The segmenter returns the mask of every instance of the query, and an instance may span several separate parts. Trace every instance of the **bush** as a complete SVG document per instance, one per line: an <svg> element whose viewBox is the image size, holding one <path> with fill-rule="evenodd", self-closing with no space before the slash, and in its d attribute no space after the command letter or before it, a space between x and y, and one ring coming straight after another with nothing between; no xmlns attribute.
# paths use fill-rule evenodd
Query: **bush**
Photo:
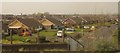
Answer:
<svg viewBox="0 0 120 53"><path fill-rule="evenodd" d="M26 39L26 42L31 42L31 40L30 39Z"/></svg>
<svg viewBox="0 0 120 53"><path fill-rule="evenodd" d="M76 34L74 37L77 39L81 38L81 34Z"/></svg>
<svg viewBox="0 0 120 53"><path fill-rule="evenodd" d="M39 36L38 39L40 43L42 43L46 41L46 37L44 36Z"/></svg>
<svg viewBox="0 0 120 53"><path fill-rule="evenodd" d="M109 42L105 41L100 41L97 45L97 50L102 51L115 51L115 48L113 44Z"/></svg>

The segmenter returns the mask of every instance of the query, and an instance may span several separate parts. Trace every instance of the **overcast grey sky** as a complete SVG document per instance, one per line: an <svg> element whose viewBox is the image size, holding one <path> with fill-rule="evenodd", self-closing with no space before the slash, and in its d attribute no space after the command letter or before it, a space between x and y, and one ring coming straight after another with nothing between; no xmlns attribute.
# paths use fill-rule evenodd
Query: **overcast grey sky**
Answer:
<svg viewBox="0 0 120 53"><path fill-rule="evenodd" d="M40 12L44 13L42 12L49 12L53 14L62 14L60 13L65 14L95 14L93 13L97 14L95 13L99 14L103 13L101 14L112 14L116 13L114 14L118 13L118 3L116 2L3 2L2 5L2 13L5 14L19 14L21 13L26 14L30 14Z"/></svg>

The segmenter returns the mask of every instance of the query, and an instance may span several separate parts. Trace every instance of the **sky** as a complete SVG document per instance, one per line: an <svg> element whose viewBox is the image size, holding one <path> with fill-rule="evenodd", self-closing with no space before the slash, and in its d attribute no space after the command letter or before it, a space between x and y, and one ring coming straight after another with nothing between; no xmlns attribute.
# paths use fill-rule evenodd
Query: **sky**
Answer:
<svg viewBox="0 0 120 53"><path fill-rule="evenodd" d="M5 2L116 2L120 1L120 0L0 0L0 1Z"/></svg>
<svg viewBox="0 0 120 53"><path fill-rule="evenodd" d="M6 1L2 2L2 9L1 7L2 11L2 14L22 14L20 13L27 14L38 13L38 12L42 13L44 12L48 12L52 14L117 14L118 12L118 3L116 2L8 2L10 1L6 2L4 2Z"/></svg>

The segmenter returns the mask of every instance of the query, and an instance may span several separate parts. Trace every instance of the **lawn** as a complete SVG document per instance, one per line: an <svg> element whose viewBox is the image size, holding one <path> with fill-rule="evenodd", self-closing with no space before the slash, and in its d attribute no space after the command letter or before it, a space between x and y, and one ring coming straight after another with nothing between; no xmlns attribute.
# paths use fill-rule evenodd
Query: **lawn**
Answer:
<svg viewBox="0 0 120 53"><path fill-rule="evenodd" d="M0 43L5 44L10 44L10 41L5 39L2 39L2 41L0 41ZM13 44L23 44L24 42L17 40L15 40L14 39Z"/></svg>
<svg viewBox="0 0 120 53"><path fill-rule="evenodd" d="M75 28L76 33L77 32L80 32L84 29L80 28Z"/></svg>
<svg viewBox="0 0 120 53"><path fill-rule="evenodd" d="M95 23L93 24L89 24L86 26L96 26L94 27L99 26L102 24L100 23Z"/></svg>
<svg viewBox="0 0 120 53"><path fill-rule="evenodd" d="M104 22L106 23L101 23L102 26L111 26L111 23L109 22Z"/></svg>
<svg viewBox="0 0 120 53"><path fill-rule="evenodd" d="M13 38L13 44L26 44L26 43L36 42L36 38L37 38L38 33L32 34L32 36L19 36L20 35L14 34L14 35L12 35L12 38ZM54 30L53 28L52 30L44 30L39 32L39 36L44 36L48 38L55 38L56 35L58 30ZM4 43L4 44L10 44L10 36L8 36L6 38L2 39L2 43ZM83 30L79 28L74 29L76 30L74 33L72 33L73 34L80 32ZM29 42L27 40L30 40L31 42ZM70 33L71 34L71 33Z"/></svg>
<svg viewBox="0 0 120 53"><path fill-rule="evenodd" d="M27 39L34 40L36 38L33 34L33 36L24 36L14 35L12 36L13 40L23 40ZM10 37L11 36L7 37L5 37L9 39Z"/></svg>
<svg viewBox="0 0 120 53"><path fill-rule="evenodd" d="M48 31L42 30L44 31L40 31L39 34L41 36L52 36L52 37L56 36L57 30L46 30Z"/></svg>
<svg viewBox="0 0 120 53"><path fill-rule="evenodd" d="M19 44L23 43L21 44L26 43L24 44L29 43L31 43L27 41L30 40L32 42L36 42L36 40L38 33L34 33L36 34L32 34L32 36L20 36L16 34L12 35L13 43L14 44ZM48 30L46 31L44 30L39 32L39 36L54 37L56 36L57 30ZM0 41L0 43L9 44L10 44L10 36L5 37L7 38L2 39L2 41Z"/></svg>
<svg viewBox="0 0 120 53"><path fill-rule="evenodd" d="M118 30L114 32L116 33L113 35L113 42L116 48L118 48Z"/></svg>
<svg viewBox="0 0 120 53"><path fill-rule="evenodd" d="M31 42L35 42L36 40L36 36L21 36L14 34L16 35L12 35L13 44L17 44L20 43L18 44L23 43L31 43L27 41L30 40ZM10 36L5 37L7 38L2 39L2 43L5 44L10 44Z"/></svg>
<svg viewBox="0 0 120 53"><path fill-rule="evenodd" d="M110 22L107 22L103 23L96 23L88 25L89 26L97 26L95 27L100 26L110 26L112 24Z"/></svg>

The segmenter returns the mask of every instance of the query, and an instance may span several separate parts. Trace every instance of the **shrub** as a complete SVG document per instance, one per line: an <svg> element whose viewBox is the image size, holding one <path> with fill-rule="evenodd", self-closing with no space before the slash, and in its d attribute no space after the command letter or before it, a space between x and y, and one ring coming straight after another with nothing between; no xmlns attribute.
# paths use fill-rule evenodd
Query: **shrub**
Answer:
<svg viewBox="0 0 120 53"><path fill-rule="evenodd" d="M105 41L100 41L97 45L97 50L102 51L114 51L115 49L114 45L112 43Z"/></svg>
<svg viewBox="0 0 120 53"><path fill-rule="evenodd" d="M46 41L46 37L44 36L39 36L38 39L40 43L42 43Z"/></svg>

